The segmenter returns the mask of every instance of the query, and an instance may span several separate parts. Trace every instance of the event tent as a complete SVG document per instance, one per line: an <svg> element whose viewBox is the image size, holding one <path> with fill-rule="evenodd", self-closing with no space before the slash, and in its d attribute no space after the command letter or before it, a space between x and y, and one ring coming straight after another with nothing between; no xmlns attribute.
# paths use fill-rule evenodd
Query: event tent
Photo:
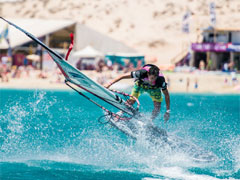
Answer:
<svg viewBox="0 0 240 180"><path fill-rule="evenodd" d="M13 19L9 18L8 20L14 23L22 28L26 30L38 38L40 38L47 35L55 32L67 27L74 25L76 22L69 20L56 20L36 19ZM16 47L32 41L29 37L25 35L14 27L12 26L8 26L8 31L9 35L8 35L10 42L11 48L15 48ZM0 42L0 49L8 49L8 44L3 38ZM6 28L7 24L4 20L0 20L0 34Z"/></svg>

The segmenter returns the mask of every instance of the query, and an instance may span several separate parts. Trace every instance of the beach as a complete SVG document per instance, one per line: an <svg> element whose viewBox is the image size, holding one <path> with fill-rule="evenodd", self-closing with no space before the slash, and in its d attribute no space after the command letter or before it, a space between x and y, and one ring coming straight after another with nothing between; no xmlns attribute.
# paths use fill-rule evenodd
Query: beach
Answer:
<svg viewBox="0 0 240 180"><path fill-rule="evenodd" d="M168 84L168 88L170 92L179 93L201 93L232 94L240 94L240 87L239 76L237 81L233 81L231 73L226 73L210 71L179 72L169 72L165 71L167 72L163 72L165 79ZM45 73L47 77L38 77L41 73L40 69L32 72L28 76L23 73L21 78L11 78L10 74L8 82L0 82L0 88L21 89L48 89L57 90L61 89L66 90L70 88L64 84L64 76L60 74L56 71ZM110 71L106 71L99 73L95 71L80 71L96 82L103 85L109 82L114 78L123 73L117 73ZM113 85L111 88L121 90L125 90L131 88L134 84L134 79L129 79L127 80L123 80ZM104 81L100 81L100 79L104 79Z"/></svg>

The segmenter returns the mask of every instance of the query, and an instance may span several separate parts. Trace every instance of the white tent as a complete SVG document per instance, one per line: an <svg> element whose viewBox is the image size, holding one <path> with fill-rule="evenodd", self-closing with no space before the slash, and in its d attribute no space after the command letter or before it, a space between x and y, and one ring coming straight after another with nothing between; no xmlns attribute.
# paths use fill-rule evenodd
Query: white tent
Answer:
<svg viewBox="0 0 240 180"><path fill-rule="evenodd" d="M75 52L70 56L69 61L73 66L77 67L77 63L78 63L80 59L82 63L85 64L89 64L96 65L97 61L104 57L104 54L101 52L93 48L93 47L89 45L84 48L80 50Z"/></svg>
<svg viewBox="0 0 240 180"><path fill-rule="evenodd" d="M86 47L81 50L74 52L72 56L74 59L78 59L84 57L103 57L103 53L102 53L98 51L92 47L90 46L88 46Z"/></svg>

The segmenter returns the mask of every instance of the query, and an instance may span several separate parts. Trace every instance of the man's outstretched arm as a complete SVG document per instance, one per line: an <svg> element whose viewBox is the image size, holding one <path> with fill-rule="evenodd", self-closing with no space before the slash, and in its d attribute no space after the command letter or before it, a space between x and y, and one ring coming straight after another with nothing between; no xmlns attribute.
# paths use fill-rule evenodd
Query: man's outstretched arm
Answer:
<svg viewBox="0 0 240 180"><path fill-rule="evenodd" d="M166 113L164 115L164 119L166 123L169 119L170 117L170 98L169 93L167 89L166 89L162 91L164 93L166 105Z"/></svg>
<svg viewBox="0 0 240 180"><path fill-rule="evenodd" d="M116 78L106 85L104 86L107 88L108 88L115 83L123 79L127 79L132 78L130 73L126 73L128 74L121 75Z"/></svg>

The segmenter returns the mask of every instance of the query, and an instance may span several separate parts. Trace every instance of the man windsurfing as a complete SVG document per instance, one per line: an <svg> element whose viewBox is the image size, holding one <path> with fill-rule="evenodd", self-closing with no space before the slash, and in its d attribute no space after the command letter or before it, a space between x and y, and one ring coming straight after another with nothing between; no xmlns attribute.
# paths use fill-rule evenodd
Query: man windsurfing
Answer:
<svg viewBox="0 0 240 180"><path fill-rule="evenodd" d="M164 119L166 123L169 119L170 115L170 98L169 93L167 88L167 84L163 75L160 71L160 70L157 66L150 64L145 64L140 70L132 71L129 75L129 73L122 75L121 75L115 79L107 85L104 87L108 88L115 83L123 79L135 78L135 83L131 93L131 95L137 98L138 99L141 94L145 92L147 92L150 96L154 104L154 108L152 112L152 116L151 119L154 120L158 115L160 113L161 103L163 100L161 91L162 91L165 97L166 107L166 111L164 115ZM135 99L132 98L127 102L132 105L135 103Z"/></svg>

